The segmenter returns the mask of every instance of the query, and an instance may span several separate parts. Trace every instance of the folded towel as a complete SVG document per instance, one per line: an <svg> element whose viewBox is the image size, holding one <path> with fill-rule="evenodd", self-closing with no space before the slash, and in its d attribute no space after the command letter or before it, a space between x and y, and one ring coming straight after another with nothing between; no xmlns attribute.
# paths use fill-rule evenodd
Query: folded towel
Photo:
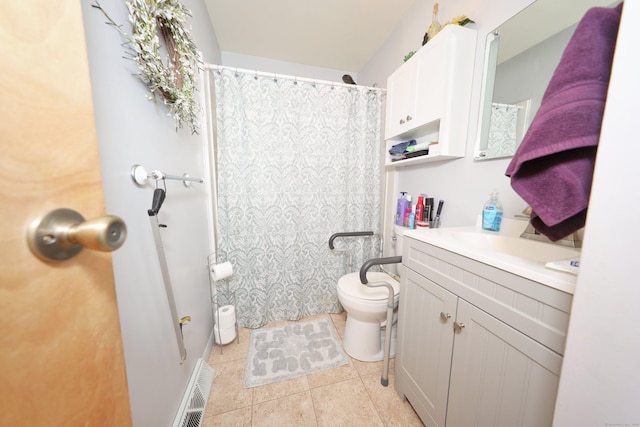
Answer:
<svg viewBox="0 0 640 427"><path fill-rule="evenodd" d="M420 143L415 145L411 145L407 147L405 151L408 152L413 152L423 150L428 150L428 149L431 144L431 142L423 142L425 143Z"/></svg>
<svg viewBox="0 0 640 427"><path fill-rule="evenodd" d="M595 160L622 7L622 3L614 8L597 7L589 9L578 25L568 44L545 92L539 109L531 125L508 167L505 174L511 177L511 186L532 208L531 224L540 232L554 242L584 227L591 186Z"/></svg>
<svg viewBox="0 0 640 427"><path fill-rule="evenodd" d="M412 146L416 144L416 140L409 140L411 141L402 142L392 146L389 150L389 154L393 155L396 154L401 154L405 152L408 146Z"/></svg>

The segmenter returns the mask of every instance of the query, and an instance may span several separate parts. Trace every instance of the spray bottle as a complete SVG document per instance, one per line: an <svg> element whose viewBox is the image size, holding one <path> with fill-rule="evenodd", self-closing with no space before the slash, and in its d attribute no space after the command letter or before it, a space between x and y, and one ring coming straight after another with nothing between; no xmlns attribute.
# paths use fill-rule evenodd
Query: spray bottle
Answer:
<svg viewBox="0 0 640 427"><path fill-rule="evenodd" d="M401 192L401 197L398 199L397 204L397 209L396 213L395 220L396 225L401 225L401 227L404 223L404 214L408 205L408 201L406 196L407 192Z"/></svg>
<svg viewBox="0 0 640 427"><path fill-rule="evenodd" d="M423 194L418 197L418 200L415 209L415 218L416 222L423 221L423 217L425 206L424 201L425 195Z"/></svg>

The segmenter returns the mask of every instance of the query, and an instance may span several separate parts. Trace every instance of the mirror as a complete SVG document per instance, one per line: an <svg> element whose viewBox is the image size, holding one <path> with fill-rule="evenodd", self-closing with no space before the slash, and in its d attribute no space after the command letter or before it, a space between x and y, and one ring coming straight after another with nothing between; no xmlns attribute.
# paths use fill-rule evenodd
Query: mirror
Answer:
<svg viewBox="0 0 640 427"><path fill-rule="evenodd" d="M477 143L475 149L474 160L483 160L510 157L514 155L518 145L524 136L539 107L545 90L578 23L588 9L597 6L611 6L620 2L609 0L537 0L487 35Z"/></svg>

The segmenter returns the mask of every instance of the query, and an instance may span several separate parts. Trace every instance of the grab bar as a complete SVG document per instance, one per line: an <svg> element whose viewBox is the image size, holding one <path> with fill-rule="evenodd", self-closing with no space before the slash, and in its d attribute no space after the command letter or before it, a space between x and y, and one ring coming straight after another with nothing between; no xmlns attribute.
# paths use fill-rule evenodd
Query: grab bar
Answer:
<svg viewBox="0 0 640 427"><path fill-rule="evenodd" d="M383 240L381 235L376 234L372 231L360 231L356 232L344 232L336 233L331 236L329 240L329 246L330 250L338 252L346 252L349 256L348 263L349 267L353 265L351 252L347 249L336 249L333 244L335 239L339 237L359 237L376 236L380 236L380 249L382 252Z"/></svg>
<svg viewBox="0 0 640 427"><path fill-rule="evenodd" d="M388 257L372 259L366 261L362 266L360 270L360 276L361 283L366 285L368 284L366 274L368 270L372 267L376 265L393 264L402 262L402 256L395 256L393 257Z"/></svg>
<svg viewBox="0 0 640 427"><path fill-rule="evenodd" d="M333 243L334 239L338 237L351 237L368 236L372 236L374 235L373 231L362 231L360 232L346 232L336 233L331 236L329 240L329 247L332 251L333 250L335 249Z"/></svg>
<svg viewBox="0 0 640 427"><path fill-rule="evenodd" d="M389 293L387 305L387 315L385 333L385 346L383 356L383 368L381 379L381 385L387 388L388 384L389 362L391 346L391 341L393 317L393 311L395 307L394 302L394 290L391 284L385 281L369 283L366 276L367 271L374 265L393 264L402 262L402 256L394 256L367 260L362 266L360 270L360 280L362 284L371 287L380 287L384 286L388 289Z"/></svg>

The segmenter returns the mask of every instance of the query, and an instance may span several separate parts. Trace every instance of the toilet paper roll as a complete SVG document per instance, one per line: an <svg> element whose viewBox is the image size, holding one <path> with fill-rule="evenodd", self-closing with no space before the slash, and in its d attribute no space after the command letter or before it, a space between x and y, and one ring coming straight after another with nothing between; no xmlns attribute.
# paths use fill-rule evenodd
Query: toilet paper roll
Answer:
<svg viewBox="0 0 640 427"><path fill-rule="evenodd" d="M217 309L215 315L215 320L216 326L220 329L227 329L232 327L235 328L236 318L235 307L232 305L225 305Z"/></svg>
<svg viewBox="0 0 640 427"><path fill-rule="evenodd" d="M236 329L235 327L236 319L235 307L232 305L226 305L217 309L215 313L214 338L217 344L227 344L236 339Z"/></svg>
<svg viewBox="0 0 640 427"><path fill-rule="evenodd" d="M214 339L217 344L224 345L229 343L236 339L236 331L235 327L227 328L220 328L214 327Z"/></svg>
<svg viewBox="0 0 640 427"><path fill-rule="evenodd" d="M211 266L211 276L214 281L218 281L230 277L233 273L233 265L229 262L223 262L225 263L217 264Z"/></svg>

